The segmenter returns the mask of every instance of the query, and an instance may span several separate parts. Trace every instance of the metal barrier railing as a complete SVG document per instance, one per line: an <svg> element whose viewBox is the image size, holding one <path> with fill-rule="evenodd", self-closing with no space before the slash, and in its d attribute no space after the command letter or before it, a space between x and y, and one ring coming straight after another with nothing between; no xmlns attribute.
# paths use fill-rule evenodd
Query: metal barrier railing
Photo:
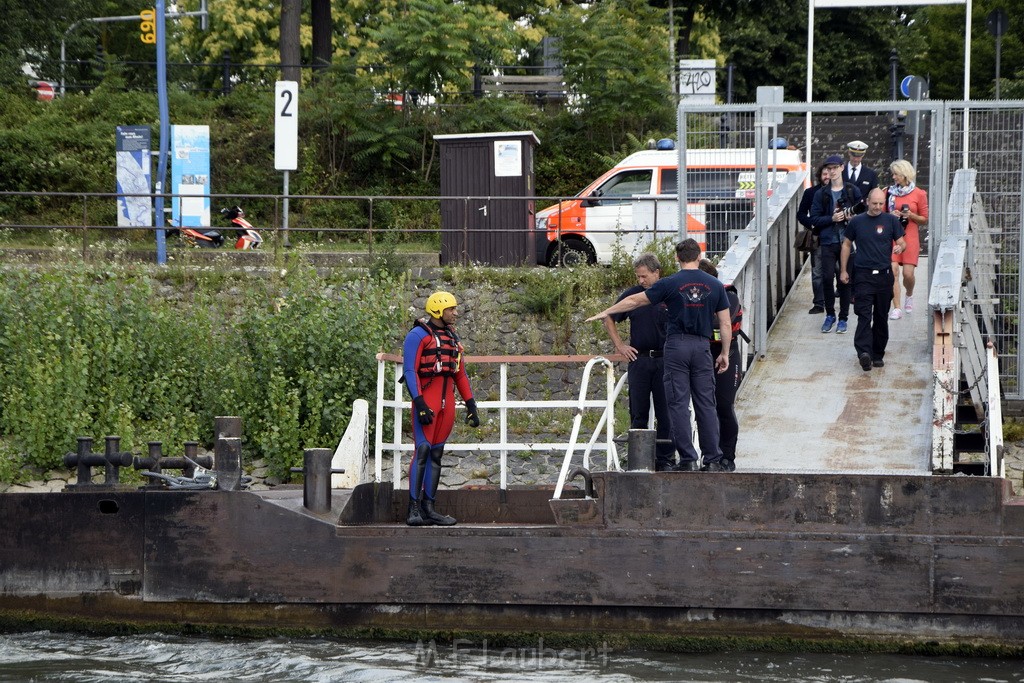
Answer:
<svg viewBox="0 0 1024 683"><path fill-rule="evenodd" d="M615 402L625 383L625 374L615 383L613 360L622 360L617 356L549 355L545 356L466 356L466 364L499 364L499 396L497 400L476 400L479 409L497 409L500 429L497 442L446 442L445 451L498 451L500 458L500 490L505 491L508 485L508 453L518 451L544 451L565 450L554 498L560 496L573 457L582 447L582 466L589 469L592 450L605 451L607 470L621 470L614 440L614 410ZM402 356L381 353L376 356L378 363L376 413L375 464L375 482L383 481L383 452L388 449L392 454L392 483L397 490L401 481L401 453L414 450L413 444L404 440L403 427L405 423L403 416L409 409L410 404L403 394L402 375ZM578 364L585 361L579 393L577 399L545 400L515 400L509 398L508 371L510 365L537 363L560 364ZM571 434L567 442L512 442L508 440L509 410L560 409L575 410ZM604 368L606 377L604 397L599 399L587 398L591 373L599 365ZM601 409L601 413L596 426L585 445L579 439L583 415L586 409ZM384 416L387 409L393 410L392 441L384 442ZM385 398L387 367L389 363L393 366L392 399ZM604 443L597 443L604 432Z"/></svg>
<svg viewBox="0 0 1024 683"><path fill-rule="evenodd" d="M997 352L991 339L994 311L992 282L980 274L989 270L974 267L977 260L990 253L991 236L988 231L983 207L975 191L976 173L975 169L961 169L955 173L949 198L944 237L938 248L929 296L929 304L933 318L933 406L932 471L949 472L954 470L957 406L962 393L969 394L974 408L986 431L987 471L992 476L1003 476L1001 402ZM966 380L967 390L959 391L961 375Z"/></svg>

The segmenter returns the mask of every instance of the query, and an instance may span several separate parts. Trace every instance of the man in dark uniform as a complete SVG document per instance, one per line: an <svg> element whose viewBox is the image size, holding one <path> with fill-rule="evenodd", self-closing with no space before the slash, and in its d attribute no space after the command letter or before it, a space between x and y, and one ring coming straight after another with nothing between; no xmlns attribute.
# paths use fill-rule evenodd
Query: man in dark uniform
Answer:
<svg viewBox="0 0 1024 683"><path fill-rule="evenodd" d="M862 197L866 199L870 191L878 187L878 180L876 172L862 163L868 147L867 143L859 140L855 140L848 143L847 151L848 161L843 168L843 181L848 182L858 189Z"/></svg>
<svg viewBox="0 0 1024 683"><path fill-rule="evenodd" d="M691 237L676 246L676 256L681 268L676 274L661 279L647 290L627 297L587 321L602 320L610 315L627 312L645 305L665 303L668 310L664 356L665 391L668 402L673 440L680 455L679 469L685 471L697 470L699 457L693 445L689 406L692 399L697 422L698 434L706 471L723 472L729 469L721 462L720 433L715 401L715 373L725 371L729 363L728 354L731 342L731 323L728 297L722 282L699 269L700 247ZM710 343L713 338L716 316L721 334L722 351L716 359L711 358Z"/></svg>
<svg viewBox="0 0 1024 683"><path fill-rule="evenodd" d="M663 381L663 351L667 314L666 306L662 304L655 306L647 306L605 318L603 322L616 351L629 361L627 373L631 429L645 429L649 427L650 407L653 400L658 443L656 449L655 471L667 471L675 468L675 450L671 442L671 429ZM656 254L644 253L634 261L634 271L639 284L622 292L617 301L646 290L660 279L661 266ZM619 335L616 324L627 318L630 322L630 344L626 344Z"/></svg>
<svg viewBox="0 0 1024 683"><path fill-rule="evenodd" d="M892 298L893 276L891 265L892 254L899 254L905 249L904 228L896 216L885 211L885 192L876 188L869 195L867 212L852 218L845 233L840 259L841 263L840 277L843 282L849 282L848 263L853 244L857 244L856 273L854 280L854 309L858 320L854 338L854 344L861 367L865 371L884 366L884 357L889 335L888 324L888 312Z"/></svg>

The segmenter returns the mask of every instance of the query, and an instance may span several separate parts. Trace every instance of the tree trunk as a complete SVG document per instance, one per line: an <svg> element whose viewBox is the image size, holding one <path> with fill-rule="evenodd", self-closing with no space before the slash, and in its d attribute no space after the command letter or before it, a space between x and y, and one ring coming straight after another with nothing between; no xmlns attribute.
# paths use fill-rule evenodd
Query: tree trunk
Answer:
<svg viewBox="0 0 1024 683"><path fill-rule="evenodd" d="M312 60L314 80L318 73L328 68L332 60L333 49L332 42L333 26L331 16L331 5L330 0L311 0L312 50Z"/></svg>
<svg viewBox="0 0 1024 683"><path fill-rule="evenodd" d="M301 18L302 0L282 0L282 7L280 27L280 52L282 79L299 82L301 78L300 24Z"/></svg>

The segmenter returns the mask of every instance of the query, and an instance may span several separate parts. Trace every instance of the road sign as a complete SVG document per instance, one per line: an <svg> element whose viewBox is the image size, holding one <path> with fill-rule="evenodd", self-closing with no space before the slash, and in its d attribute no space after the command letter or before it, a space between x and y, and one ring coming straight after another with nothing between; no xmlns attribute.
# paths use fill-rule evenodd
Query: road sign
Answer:
<svg viewBox="0 0 1024 683"><path fill-rule="evenodd" d="M915 76L907 76L902 79L900 86L900 91L903 96L909 98L911 95L910 87L913 80Z"/></svg>
<svg viewBox="0 0 1024 683"><path fill-rule="evenodd" d="M995 37L1001 37L1005 32L1008 26L1008 17L1006 12L1001 8L996 8L987 16L987 26L989 33Z"/></svg>
<svg viewBox="0 0 1024 683"><path fill-rule="evenodd" d="M275 85L275 169L286 171L297 170L298 107L298 83L294 81L278 81Z"/></svg>
<svg viewBox="0 0 1024 683"><path fill-rule="evenodd" d="M53 86L49 82L43 81L38 81L36 85L37 99L43 101L49 101L54 99L55 94Z"/></svg>

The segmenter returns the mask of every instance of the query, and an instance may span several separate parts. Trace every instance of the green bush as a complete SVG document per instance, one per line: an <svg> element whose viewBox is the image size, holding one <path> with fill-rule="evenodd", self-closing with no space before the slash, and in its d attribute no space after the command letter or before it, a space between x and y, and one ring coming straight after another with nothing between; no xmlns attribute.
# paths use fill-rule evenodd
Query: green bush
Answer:
<svg viewBox="0 0 1024 683"><path fill-rule="evenodd" d="M266 458L273 473L287 480L289 467L300 463L303 448L333 446L345 428L353 399L374 394L376 371L373 355L395 336L401 312L395 284L367 279L325 284L310 267L292 266L275 278L227 282L217 276L156 279L146 269L62 267L46 269L9 268L0 282L0 423L0 460L10 461L12 455L38 471L59 467L63 454L74 449L76 436L118 434L125 449L140 453L148 440L163 441L165 453L180 453L187 439L212 443L213 417L228 414L243 415L248 455Z"/></svg>

